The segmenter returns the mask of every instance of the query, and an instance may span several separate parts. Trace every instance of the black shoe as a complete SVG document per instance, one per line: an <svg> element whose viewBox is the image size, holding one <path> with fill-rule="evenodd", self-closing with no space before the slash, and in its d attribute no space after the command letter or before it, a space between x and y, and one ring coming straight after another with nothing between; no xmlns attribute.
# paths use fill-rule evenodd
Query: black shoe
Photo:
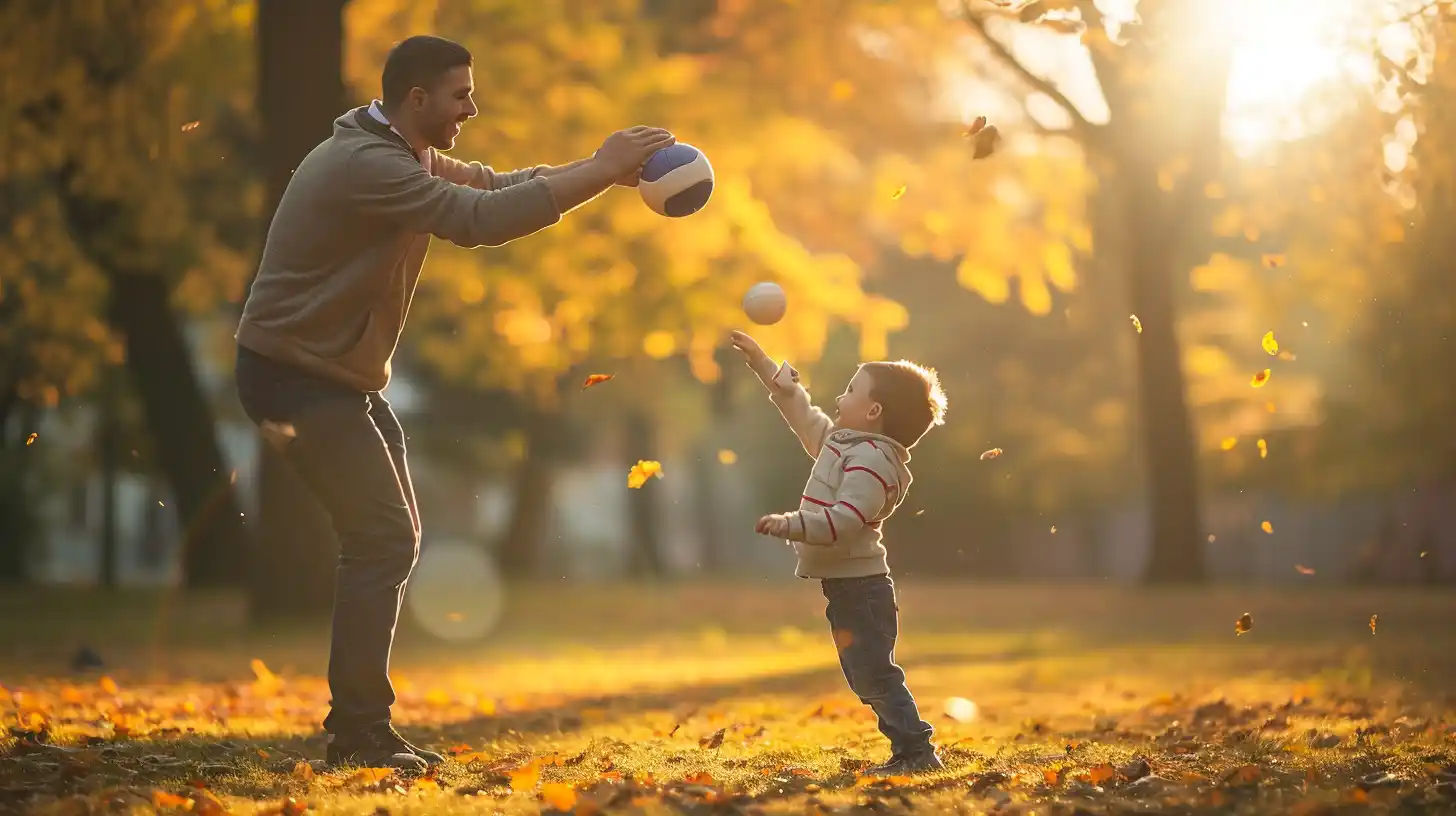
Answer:
<svg viewBox="0 0 1456 816"><path fill-rule="evenodd" d="M887 762L869 769L864 774L872 776L905 776L942 770L944 766L932 745L910 752L893 755Z"/></svg>
<svg viewBox="0 0 1456 816"><path fill-rule="evenodd" d="M330 735L326 755L326 764L331 767L347 766L358 767L384 767L408 771L423 772L428 768L426 759L414 753L409 745L387 722L356 731Z"/></svg>

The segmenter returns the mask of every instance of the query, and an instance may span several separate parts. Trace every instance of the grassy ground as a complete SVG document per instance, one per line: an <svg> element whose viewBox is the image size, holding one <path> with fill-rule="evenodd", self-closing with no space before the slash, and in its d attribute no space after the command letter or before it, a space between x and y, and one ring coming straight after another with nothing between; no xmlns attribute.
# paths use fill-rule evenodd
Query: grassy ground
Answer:
<svg viewBox="0 0 1456 816"><path fill-rule="evenodd" d="M225 598L45 593L0 597L0 714L13 729L0 743L0 808L76 814L115 809L292 814L307 809L338 813L741 812L1303 813L1456 811L1456 594L1414 590L1245 590L1147 591L1107 587L997 587L901 581L902 661L924 713L936 726L948 769L932 776L873 782L858 772L888 753L870 714L845 690L814 584L586 588L564 585L514 588L497 634L483 644L444 645L406 627L396 652L397 723L408 737L454 755L437 774L416 780L363 771L325 771L317 723L326 709L326 633L320 626L246 630L237 604ZM93 647L107 663L97 671L73 672L67 662L81 643ZM1252 630L1236 637L1235 619L1248 611Z"/></svg>

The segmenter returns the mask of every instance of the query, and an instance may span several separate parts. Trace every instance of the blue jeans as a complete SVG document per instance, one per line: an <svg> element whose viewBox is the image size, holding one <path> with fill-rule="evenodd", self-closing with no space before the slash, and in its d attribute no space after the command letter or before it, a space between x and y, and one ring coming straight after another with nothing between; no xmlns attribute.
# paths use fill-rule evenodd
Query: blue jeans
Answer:
<svg viewBox="0 0 1456 816"><path fill-rule="evenodd" d="M897 756L929 749L934 727L921 718L916 704L906 684L904 671L895 662L894 651L898 635L898 613L893 582L890 576L882 574L866 577L822 579L821 586L827 601L826 615L831 626L842 669L851 689L877 716L879 730L890 740L892 753Z"/></svg>
<svg viewBox="0 0 1456 816"><path fill-rule="evenodd" d="M334 734L389 721L395 694L388 673L392 645L408 578L418 558L420 535L419 517L407 465L404 432L388 403L379 393L354 391L240 347L237 354L236 379L240 403L255 424L270 422L293 425L294 437L281 445L282 454L330 516L341 547L335 589L328 677L332 707L322 726Z"/></svg>

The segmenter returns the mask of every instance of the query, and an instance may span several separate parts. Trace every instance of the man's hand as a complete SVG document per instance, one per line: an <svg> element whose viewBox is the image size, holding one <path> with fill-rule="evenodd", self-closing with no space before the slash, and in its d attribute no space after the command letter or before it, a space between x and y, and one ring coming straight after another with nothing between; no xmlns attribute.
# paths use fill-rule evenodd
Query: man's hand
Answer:
<svg viewBox="0 0 1456 816"><path fill-rule="evenodd" d="M789 532L789 521L786 515L780 514L770 514L759 519L755 527L757 533L771 537L786 538Z"/></svg>
<svg viewBox="0 0 1456 816"><path fill-rule="evenodd" d="M675 137L666 129L641 126L634 127L617 132L608 137L594 155L594 160L601 164L619 186L635 186L642 167L652 154L675 143Z"/></svg>
<svg viewBox="0 0 1456 816"><path fill-rule="evenodd" d="M772 379L777 370L777 366L773 362L752 337L741 331L734 330L729 333L730 342L734 348L743 354L746 364L766 383Z"/></svg>

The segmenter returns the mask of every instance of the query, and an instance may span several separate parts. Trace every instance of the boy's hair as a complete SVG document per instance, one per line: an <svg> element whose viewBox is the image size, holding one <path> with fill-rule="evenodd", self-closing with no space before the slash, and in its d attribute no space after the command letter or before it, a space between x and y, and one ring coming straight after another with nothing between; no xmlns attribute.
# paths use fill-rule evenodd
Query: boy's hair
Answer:
<svg viewBox="0 0 1456 816"><path fill-rule="evenodd" d="M382 73L383 107L389 111L395 110L415 86L430 90L444 74L457 67L473 65L473 58L469 50L460 44L444 38L426 35L416 35L397 43L388 53Z"/></svg>
<svg viewBox="0 0 1456 816"><path fill-rule="evenodd" d="M883 361L863 363L861 367L870 375L872 385L870 398L882 406L881 422L884 434L908 448L913 447L932 426L941 424L948 404L935 370L906 360L893 362Z"/></svg>

